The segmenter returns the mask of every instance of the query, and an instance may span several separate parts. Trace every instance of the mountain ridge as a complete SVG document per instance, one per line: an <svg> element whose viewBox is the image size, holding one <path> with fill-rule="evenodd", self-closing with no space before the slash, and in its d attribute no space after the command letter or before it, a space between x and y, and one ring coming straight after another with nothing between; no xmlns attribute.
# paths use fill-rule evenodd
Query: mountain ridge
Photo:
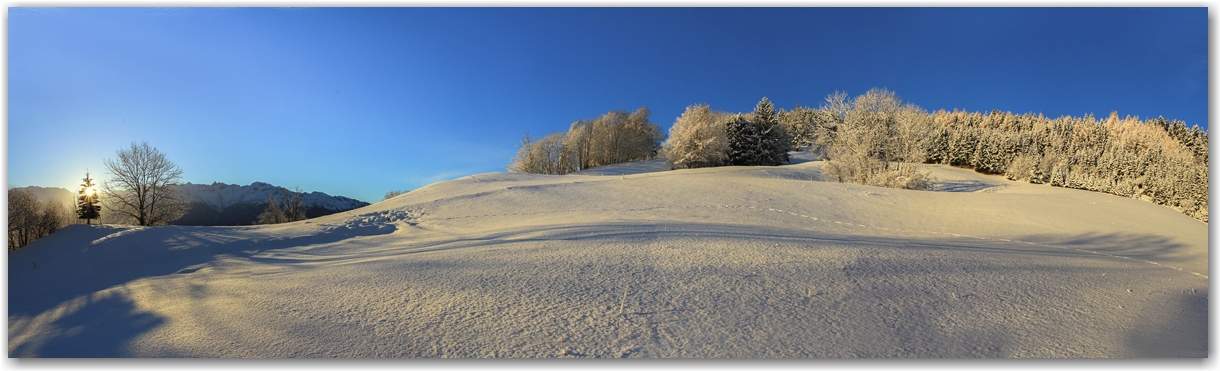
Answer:
<svg viewBox="0 0 1220 371"><path fill-rule="evenodd" d="M282 202L287 188L257 181L247 185L230 184L219 182L204 184L185 183L175 188L189 204L187 212L184 216L170 223L176 225L213 226L230 225L247 225L256 223L258 214L266 208L268 197ZM350 210L370 205L369 203L343 196L333 196L323 192L301 192L304 202L307 207L306 216L312 218ZM70 207L75 207L75 192L63 188L53 187L28 186L13 188L29 190L40 199L64 203Z"/></svg>

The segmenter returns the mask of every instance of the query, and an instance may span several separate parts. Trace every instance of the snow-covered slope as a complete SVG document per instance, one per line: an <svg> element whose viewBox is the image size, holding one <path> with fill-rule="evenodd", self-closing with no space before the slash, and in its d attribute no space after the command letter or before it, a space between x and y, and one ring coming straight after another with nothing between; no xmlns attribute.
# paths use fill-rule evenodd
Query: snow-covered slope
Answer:
<svg viewBox="0 0 1220 371"><path fill-rule="evenodd" d="M15 357L177 356L208 357L1207 357L1208 226L1162 206L1098 193L1011 182L950 167L928 167L941 178L940 192L908 191L819 181L822 162L808 161L782 167L730 167L654 172L651 165L627 164L591 173L560 176L486 173L435 184L356 210L288 224L238 227L183 227L71 226L9 255L9 353Z"/></svg>

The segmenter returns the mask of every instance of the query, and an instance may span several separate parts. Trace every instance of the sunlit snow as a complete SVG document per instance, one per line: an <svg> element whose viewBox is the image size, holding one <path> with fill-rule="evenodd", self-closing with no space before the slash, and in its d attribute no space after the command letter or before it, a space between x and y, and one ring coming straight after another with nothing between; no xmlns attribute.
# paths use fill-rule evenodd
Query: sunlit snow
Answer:
<svg viewBox="0 0 1220 371"><path fill-rule="evenodd" d="M1076 357L1207 356L1208 226L1166 207L1112 195L1014 182L946 166L925 166L938 180L936 192L878 188L822 180L820 162L799 156L793 165L774 167L726 167L670 171L658 161L617 165L564 176L486 173L433 184L367 207L300 222L267 226L223 227L70 226L9 255L9 354L13 357Z"/></svg>

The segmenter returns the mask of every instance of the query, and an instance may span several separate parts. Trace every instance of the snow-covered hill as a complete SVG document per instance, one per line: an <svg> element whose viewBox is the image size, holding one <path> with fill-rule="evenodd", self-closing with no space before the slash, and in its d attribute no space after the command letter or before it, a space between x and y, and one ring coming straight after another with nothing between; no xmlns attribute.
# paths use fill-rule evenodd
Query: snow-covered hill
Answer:
<svg viewBox="0 0 1220 371"><path fill-rule="evenodd" d="M821 181L821 162L806 161L781 167L728 167L655 172L655 164L629 164L562 176L486 173L434 184L370 206L305 221L267 226L217 227L71 226L9 255L9 354L13 357L1048 357L1206 357L1208 353L1208 225L1152 203L1092 192L1018 183L945 166L928 166L941 179L936 192L899 190Z"/></svg>

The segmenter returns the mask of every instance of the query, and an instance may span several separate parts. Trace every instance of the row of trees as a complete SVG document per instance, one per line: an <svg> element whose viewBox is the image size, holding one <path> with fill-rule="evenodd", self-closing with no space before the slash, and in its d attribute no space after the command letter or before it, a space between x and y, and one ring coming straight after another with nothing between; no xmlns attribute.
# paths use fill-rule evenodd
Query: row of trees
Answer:
<svg viewBox="0 0 1220 371"><path fill-rule="evenodd" d="M825 172L843 182L911 189L930 189L929 177L913 164L930 163L967 167L983 173L1004 174L1008 179L1102 192L1140 199L1171 207L1200 220L1208 221L1208 136L1205 130L1161 118L1145 120L1113 114L1101 121L1092 116L1048 118L1038 114L987 113L942 110L930 113L915 105L903 102L895 93L882 89L873 89L852 99L840 91L829 95L820 108L798 107L776 112L775 121L788 138L784 150L807 148L825 160ZM690 105L672 127L662 155L677 169L727 165L774 165L777 161L740 161L742 143L758 143L759 134L746 135L752 139L742 142L737 132L760 133L772 121L767 113L770 102L764 98L752 114L730 114L712 110L706 105ZM747 130L735 129L745 122L754 122L757 127Z"/></svg>
<svg viewBox="0 0 1220 371"><path fill-rule="evenodd" d="M700 104L690 106L679 116L670 130L669 138L662 146L662 156L671 164L671 168L694 168L729 165L753 166L758 165L778 165L789 162L788 152L792 147L791 130L781 122L782 115L776 113L774 105L764 96L751 114L732 114L720 111L713 111L708 105Z"/></svg>
<svg viewBox="0 0 1220 371"><path fill-rule="evenodd" d="M71 223L71 209L66 205L57 202L46 200L41 200L30 191L22 189L9 189L8 194L8 250L12 252Z"/></svg>
<svg viewBox="0 0 1220 371"><path fill-rule="evenodd" d="M1033 114L1016 114L994 111L990 113L939 111L925 116L930 126L927 150L928 162L970 167L984 173L1004 174L1008 179L1095 191L1144 200L1171 207L1202 221L1208 221L1208 134L1196 126L1188 130L1181 121L1168 121L1161 117L1145 120L1129 116L1120 118L1116 111L1103 121L1090 116L1049 118Z"/></svg>
<svg viewBox="0 0 1220 371"><path fill-rule="evenodd" d="M988 114L941 110L930 113L916 105L903 102L894 92L875 88L850 100L845 92L831 93L819 108L803 107L777 111L765 96L751 113L726 113L702 104L691 105L677 118L659 152L674 169L732 165L777 165L788 161L787 151L806 148L826 161L824 172L843 182L909 189L931 189L931 179L915 165L929 163L967 167L980 172L1005 175L1009 179L1103 192L1163 204L1207 222L1208 136L1205 130L1161 118L1142 120L1132 117L1121 118L1115 113L1103 121L1092 116L1049 118L1039 115L993 111ZM535 141L527 136L510 170L528 173L563 174L605 164L641 160L652 156L627 156L608 161L594 161L574 143L587 143L589 122L576 122L567 134L555 133ZM619 111L594 120L592 124L612 122L607 118L628 116ZM594 135L593 143L604 143L605 136Z"/></svg>
<svg viewBox="0 0 1220 371"><path fill-rule="evenodd" d="M630 113L620 110L613 111L591 120L580 120L573 123L567 132L557 132L535 139L526 134L519 150L507 169L514 172L540 174L565 174L600 166L650 159L657 156L661 142L665 137L659 126L649 121L650 112L646 106Z"/></svg>

